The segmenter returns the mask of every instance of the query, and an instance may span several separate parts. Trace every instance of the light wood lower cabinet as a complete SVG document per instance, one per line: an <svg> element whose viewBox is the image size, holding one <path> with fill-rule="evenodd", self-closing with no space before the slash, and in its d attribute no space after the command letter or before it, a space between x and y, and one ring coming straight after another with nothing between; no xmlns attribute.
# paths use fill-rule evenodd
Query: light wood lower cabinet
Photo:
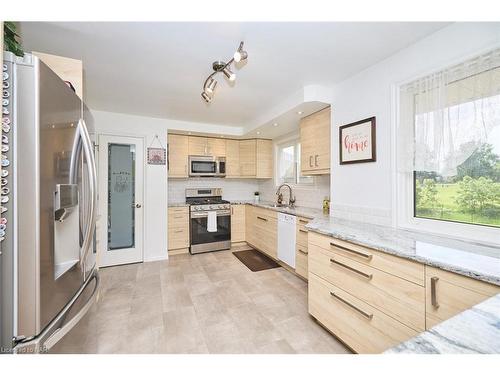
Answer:
<svg viewBox="0 0 500 375"><path fill-rule="evenodd" d="M168 248L169 254L186 253L189 249L189 207L170 207L168 210Z"/></svg>
<svg viewBox="0 0 500 375"><path fill-rule="evenodd" d="M308 285L309 313L353 350L359 353L379 353L418 334L418 332L373 307L360 299L353 296L342 289L324 280L310 271Z"/></svg>
<svg viewBox="0 0 500 375"><path fill-rule="evenodd" d="M433 326L471 307L496 294L500 293L500 287L432 267L426 265L426 328L429 329Z"/></svg>
<svg viewBox="0 0 500 375"><path fill-rule="evenodd" d="M308 231L305 226L309 223L309 219L301 217L297 217L297 221L296 228L297 226L296 239L296 253L295 272L302 277L306 279L308 278Z"/></svg>
<svg viewBox="0 0 500 375"><path fill-rule="evenodd" d="M363 264L312 244L309 248L309 271L326 280L404 324L416 330L421 331L425 330L425 288L391 274Z"/></svg>
<svg viewBox="0 0 500 375"><path fill-rule="evenodd" d="M246 241L252 246L263 252L272 258L277 260L277 214L275 211L263 209L258 207L248 206L246 209Z"/></svg>
<svg viewBox="0 0 500 375"><path fill-rule="evenodd" d="M231 243L241 242L245 241L245 222L246 208L244 204L240 205L231 205Z"/></svg>
<svg viewBox="0 0 500 375"><path fill-rule="evenodd" d="M405 259L378 251L362 246L327 236L316 233L310 232L308 236L309 242L324 249L331 250L335 253L356 261L395 275L401 278L423 286L424 286L424 265L416 262L409 261Z"/></svg>

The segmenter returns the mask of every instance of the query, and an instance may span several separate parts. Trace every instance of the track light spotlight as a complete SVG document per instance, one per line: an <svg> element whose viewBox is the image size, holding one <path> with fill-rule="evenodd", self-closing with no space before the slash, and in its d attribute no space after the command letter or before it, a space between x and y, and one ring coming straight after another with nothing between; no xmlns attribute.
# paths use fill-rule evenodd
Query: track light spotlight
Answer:
<svg viewBox="0 0 500 375"><path fill-rule="evenodd" d="M217 81L213 78L210 78L208 82L208 84L205 89L205 92L211 95L212 94L213 94L217 85Z"/></svg>
<svg viewBox="0 0 500 375"><path fill-rule="evenodd" d="M212 99L206 92L203 92L201 95L204 100L206 103L210 103Z"/></svg>
<svg viewBox="0 0 500 375"><path fill-rule="evenodd" d="M239 62L248 58L248 53L243 50L243 42L240 42L240 44L232 59L227 62L222 61L218 60L212 63L212 67L213 71L206 79L203 85L203 92L201 95L206 103L210 103L212 100L216 86L218 84L214 77L218 73L222 72L231 82L235 81L236 77L235 73L230 69L230 65L235 62Z"/></svg>
<svg viewBox="0 0 500 375"><path fill-rule="evenodd" d="M234 55L233 57L235 62L239 62L247 59L248 55L249 54L245 51L241 50L237 50Z"/></svg>
<svg viewBox="0 0 500 375"><path fill-rule="evenodd" d="M226 66L222 71L223 73L230 81L234 81L236 79L236 75Z"/></svg>

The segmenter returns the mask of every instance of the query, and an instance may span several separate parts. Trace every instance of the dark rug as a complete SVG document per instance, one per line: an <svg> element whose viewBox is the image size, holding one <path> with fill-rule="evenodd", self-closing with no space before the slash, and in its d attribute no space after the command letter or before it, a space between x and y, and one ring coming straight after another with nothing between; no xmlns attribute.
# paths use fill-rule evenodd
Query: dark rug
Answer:
<svg viewBox="0 0 500 375"><path fill-rule="evenodd" d="M234 252L233 253L243 264L253 272L276 268L281 266L271 258L256 250L252 249L250 250L246 250Z"/></svg>

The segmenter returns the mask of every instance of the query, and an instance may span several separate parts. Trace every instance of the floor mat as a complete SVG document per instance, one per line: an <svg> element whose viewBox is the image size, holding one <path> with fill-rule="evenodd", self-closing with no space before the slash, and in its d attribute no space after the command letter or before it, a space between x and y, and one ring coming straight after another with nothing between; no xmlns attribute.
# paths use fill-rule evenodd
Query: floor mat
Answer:
<svg viewBox="0 0 500 375"><path fill-rule="evenodd" d="M238 251L233 253L243 264L253 272L276 268L281 266L271 258L256 250L252 249L250 250Z"/></svg>

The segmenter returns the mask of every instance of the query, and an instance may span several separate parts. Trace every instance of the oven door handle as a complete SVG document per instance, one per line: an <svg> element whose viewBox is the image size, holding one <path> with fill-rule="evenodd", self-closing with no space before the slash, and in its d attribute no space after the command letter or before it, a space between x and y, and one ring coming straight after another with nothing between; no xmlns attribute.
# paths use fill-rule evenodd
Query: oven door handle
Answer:
<svg viewBox="0 0 500 375"><path fill-rule="evenodd" d="M208 213L206 212L192 212L191 214L191 218L199 218L208 217ZM222 211L217 211L216 213L217 217L231 216L230 215L230 210L224 210Z"/></svg>

